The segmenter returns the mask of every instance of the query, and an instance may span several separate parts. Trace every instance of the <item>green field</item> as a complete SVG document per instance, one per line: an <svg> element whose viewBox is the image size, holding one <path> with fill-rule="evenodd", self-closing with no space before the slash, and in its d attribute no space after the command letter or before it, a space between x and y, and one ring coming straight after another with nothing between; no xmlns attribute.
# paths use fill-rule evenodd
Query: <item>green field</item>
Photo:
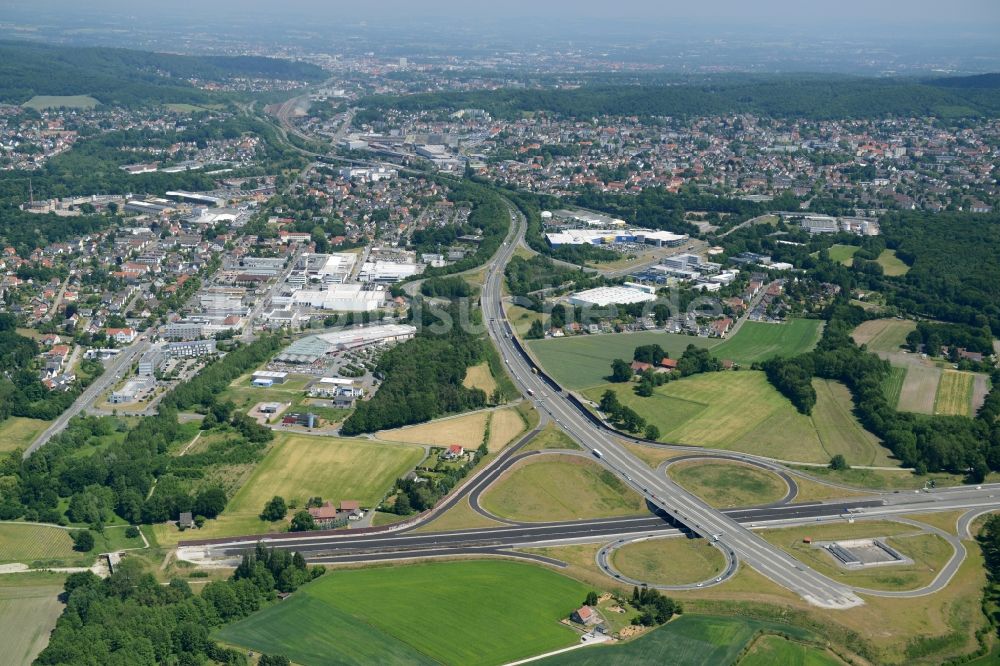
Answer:
<svg viewBox="0 0 1000 666"><path fill-rule="evenodd" d="M784 357L795 356L813 349L820 337L822 324L819 320L794 319L782 324L747 321L735 336L724 341L712 350L713 355L721 359L729 359L746 366L778 356Z"/></svg>
<svg viewBox="0 0 1000 666"><path fill-rule="evenodd" d="M853 402L848 389L842 383L830 380L814 379L813 384L817 394L817 401L811 416L823 448L832 456L837 453L843 454L850 464L883 466L895 464L888 449L882 446L880 440L876 436L864 429L853 415Z"/></svg>
<svg viewBox="0 0 1000 666"><path fill-rule="evenodd" d="M827 249L831 260L849 266L853 263L853 258L860 248L859 246L836 244Z"/></svg>
<svg viewBox="0 0 1000 666"><path fill-rule="evenodd" d="M786 638L772 634L762 636L755 641L747 653L739 662L739 666L771 666L778 664L785 666L840 666L844 662L829 652L818 647L790 640Z"/></svg>
<svg viewBox="0 0 1000 666"><path fill-rule="evenodd" d="M852 413L849 395L842 386L818 386L817 403L811 416L800 414L767 380L762 371L740 371L701 374L670 382L656 389L653 396L646 398L636 396L633 383L603 385L583 392L585 396L597 402L605 390L615 390L621 403L629 406L660 430L660 441L726 449L791 461L824 463L837 453L843 454L851 464L870 464L876 460L883 464L890 464L887 450L880 446L877 439L861 427Z"/></svg>
<svg viewBox="0 0 1000 666"><path fill-rule="evenodd" d="M636 346L658 343L672 358L678 358L689 344L710 349L716 357L747 365L776 356L792 356L810 350L819 339L821 322L817 320L792 320L784 324L746 322L735 336L725 342L717 339L658 332L647 332L620 334L584 335L555 339L528 341L528 346L544 368L564 387L574 390L589 388L605 382L613 360L618 357L631 361Z"/></svg>
<svg viewBox="0 0 1000 666"><path fill-rule="evenodd" d="M0 424L0 453L20 448L26 448L44 429L50 425L50 421L21 417L9 417Z"/></svg>
<svg viewBox="0 0 1000 666"><path fill-rule="evenodd" d="M966 416L972 416L972 397L975 377L973 373L944 370L937 388L934 410L936 414Z"/></svg>
<svg viewBox="0 0 1000 666"><path fill-rule="evenodd" d="M0 663L16 665L32 663L35 657L48 643L49 635L64 607L58 596L63 592L64 575L52 573L17 574L0 576L0 625L3 629L3 652L0 656Z"/></svg>
<svg viewBox="0 0 1000 666"><path fill-rule="evenodd" d="M65 96L54 96L38 95L33 97L22 105L27 108L31 108L39 111L51 108L74 108L91 109L97 106L100 102L96 99L90 96L83 95Z"/></svg>
<svg viewBox="0 0 1000 666"><path fill-rule="evenodd" d="M342 500L358 500L363 508L374 507L397 479L411 470L425 456L421 447L362 439L347 439L278 433L272 446L249 478L234 495L218 519L208 521L202 529L181 533L171 525L157 525L154 530L160 544L169 544L181 539L210 538L220 536L264 533L285 527L281 522L268 524L257 517L270 497L278 495L301 506L311 497L318 496L338 504Z"/></svg>
<svg viewBox="0 0 1000 666"><path fill-rule="evenodd" d="M897 408L900 396L907 374L907 370L905 367L891 366L890 373L883 382L883 392L888 403L892 408Z"/></svg>
<svg viewBox="0 0 1000 666"><path fill-rule="evenodd" d="M583 335L565 338L527 341L527 345L543 367L550 374L564 387L576 390L590 387L604 383L611 372L610 363L617 357L631 361L635 347L650 344L658 344L673 358L679 357L689 344L711 348L718 344L719 340L659 332L641 332L621 334Z"/></svg>
<svg viewBox="0 0 1000 666"><path fill-rule="evenodd" d="M884 275L892 277L905 275L910 269L904 262L897 257L895 250L885 249L881 253L877 259L877 263L882 266Z"/></svg>
<svg viewBox="0 0 1000 666"><path fill-rule="evenodd" d="M661 430L661 441L734 450L782 459L806 462L828 462L830 456L823 450L810 417L797 412L790 402L772 387L761 371L739 371L702 374L671 382L658 388L652 397L644 398L635 395L632 384L610 384L586 391L586 396L598 402L605 389L614 390L622 403L632 408Z"/></svg>
<svg viewBox="0 0 1000 666"><path fill-rule="evenodd" d="M294 596L242 621L221 629L215 636L224 642L268 653L279 653L304 666L324 664L501 664L575 644L578 635L558 622L581 604L590 588L576 581L535 565L500 560L444 562L335 571L300 589Z"/></svg>
<svg viewBox="0 0 1000 666"><path fill-rule="evenodd" d="M685 614L665 625L634 640L613 645L603 645L554 656L538 662L539 666L652 666L713 666L734 663L744 648L759 631L781 632L805 638L804 631L789 626L741 618Z"/></svg>
<svg viewBox="0 0 1000 666"><path fill-rule="evenodd" d="M580 457L554 454L534 457L518 464L490 487L481 497L482 506L495 515L513 520L537 522L607 517L640 514L644 512L644 503L641 497L622 483L618 478L592 461Z"/></svg>
<svg viewBox="0 0 1000 666"><path fill-rule="evenodd" d="M16 562L32 566L88 566L93 563L99 553L140 547L144 545L141 538L126 539L124 535L124 526L110 526L105 528L104 535L94 532L95 546L93 550L87 553L74 552L70 531L59 527L21 523L0 523L0 564Z"/></svg>
<svg viewBox="0 0 1000 666"><path fill-rule="evenodd" d="M916 329L916 322L910 320L892 319L877 319L863 322L852 332L852 337L858 345L867 345L868 350L874 352L897 352L905 345L907 335Z"/></svg>
<svg viewBox="0 0 1000 666"><path fill-rule="evenodd" d="M623 574L634 579L662 585L676 585L691 584L707 580L720 574L725 569L725 559L718 549L708 544L705 539L674 538L654 539L629 543L614 551L612 557L614 567Z"/></svg>
<svg viewBox="0 0 1000 666"><path fill-rule="evenodd" d="M684 488L698 496L712 506L718 508L744 507L768 504L782 499L788 492L788 485L775 473L743 464L702 460L681 461L669 467L668 472L671 478Z"/></svg>

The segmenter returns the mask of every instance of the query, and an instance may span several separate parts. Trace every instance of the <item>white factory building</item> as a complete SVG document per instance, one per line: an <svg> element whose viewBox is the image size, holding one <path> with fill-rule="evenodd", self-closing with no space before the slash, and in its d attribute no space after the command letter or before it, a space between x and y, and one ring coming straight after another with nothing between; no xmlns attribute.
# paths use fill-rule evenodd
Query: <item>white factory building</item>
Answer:
<svg viewBox="0 0 1000 666"><path fill-rule="evenodd" d="M359 276L360 281L386 284L394 283L411 277L421 272L423 266L413 263L402 263L378 260L374 262L366 262L362 265Z"/></svg>
<svg viewBox="0 0 1000 666"><path fill-rule="evenodd" d="M573 293L568 300L569 304L587 307L603 307L613 304L629 304L649 302L656 300L655 287L631 283L626 283L620 286L600 287Z"/></svg>
<svg viewBox="0 0 1000 666"><path fill-rule="evenodd" d="M555 247L563 245L600 245L620 243L635 243L659 246L676 246L684 243L689 239L688 235L659 230L635 229L630 230L614 229L569 229L546 233L546 237L550 246Z"/></svg>
<svg viewBox="0 0 1000 666"><path fill-rule="evenodd" d="M276 296L272 299L273 306L285 308L293 306L344 312L371 312L385 306L387 292L382 288L371 289L367 285L355 284L331 284L324 287L296 290L290 293Z"/></svg>
<svg viewBox="0 0 1000 666"><path fill-rule="evenodd" d="M328 354L379 344L394 343L410 339L416 335L416 327L409 325L393 324L354 327L338 331L308 336L295 341L276 357L278 361L293 363L311 364L321 359Z"/></svg>
<svg viewBox="0 0 1000 666"><path fill-rule="evenodd" d="M301 286L309 283L338 284L346 281L356 262L357 256L352 253L334 253L332 254L304 254L298 261L294 269L286 279L289 284Z"/></svg>

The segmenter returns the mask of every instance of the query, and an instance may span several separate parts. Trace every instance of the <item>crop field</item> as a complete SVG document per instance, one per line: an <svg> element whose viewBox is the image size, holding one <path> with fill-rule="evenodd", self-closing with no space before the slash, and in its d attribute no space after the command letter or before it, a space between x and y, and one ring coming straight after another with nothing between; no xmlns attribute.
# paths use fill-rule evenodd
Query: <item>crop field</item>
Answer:
<svg viewBox="0 0 1000 666"><path fill-rule="evenodd" d="M877 259L877 263L882 266L885 276L895 277L905 275L911 268L896 256L896 250L884 249Z"/></svg>
<svg viewBox="0 0 1000 666"><path fill-rule="evenodd" d="M73 557L78 554L72 550L72 541L67 530L54 527L28 524L0 523L0 563L11 562L21 562L27 564L36 561L55 560Z"/></svg>
<svg viewBox="0 0 1000 666"><path fill-rule="evenodd" d="M40 111L45 109L58 108L74 108L91 109L95 107L100 103L97 99L86 95L58 96L36 95L22 105L27 108L31 108Z"/></svg>
<svg viewBox="0 0 1000 666"><path fill-rule="evenodd" d="M63 592L63 576L56 574L17 574L4 577L0 584L0 625L3 629L3 652L0 661L7 664L30 664L41 650L48 644L49 635L64 607L58 596Z"/></svg>
<svg viewBox="0 0 1000 666"><path fill-rule="evenodd" d="M772 666L777 663L786 666L841 666L844 662L831 653L821 648L790 640L783 637L771 634L766 634L756 639L748 652L739 662L739 666Z"/></svg>
<svg viewBox="0 0 1000 666"><path fill-rule="evenodd" d="M897 352L905 345L907 335L916 329L916 322L910 320L890 319L877 319L863 322L853 331L852 337L857 345L867 345L868 350L874 352Z"/></svg>
<svg viewBox="0 0 1000 666"><path fill-rule="evenodd" d="M49 421L22 417L10 417L0 423L0 454L20 448L27 448L50 423Z"/></svg>
<svg viewBox="0 0 1000 666"><path fill-rule="evenodd" d="M517 464L483 494L480 501L485 509L498 516L521 521L539 522L642 514L645 510L642 498L626 486L615 476L592 461L575 456L559 455L537 456Z"/></svg>
<svg viewBox="0 0 1000 666"><path fill-rule="evenodd" d="M944 370L937 388L934 409L935 414L949 415L972 416L972 402L975 374L950 370Z"/></svg>
<svg viewBox="0 0 1000 666"><path fill-rule="evenodd" d="M785 481L775 473L743 464L702 460L692 460L677 463L668 469L669 476L680 485L701 498L713 507L720 508L742 507L768 504L782 499L789 491Z"/></svg>
<svg viewBox="0 0 1000 666"><path fill-rule="evenodd" d="M908 365L897 406L897 410L928 414L933 414L938 385L942 375L942 370L936 366L918 363Z"/></svg>
<svg viewBox="0 0 1000 666"><path fill-rule="evenodd" d="M654 539L629 543L614 551L612 556L614 567L623 574L635 579L662 585L676 585L691 584L707 580L722 573L725 567L725 559L718 549L708 544L705 539L670 538Z"/></svg>
<svg viewBox="0 0 1000 666"><path fill-rule="evenodd" d="M834 524L765 530L759 533L764 539L832 578L850 585L882 590L911 590L929 584L952 555L953 550L949 543L935 534L919 533L918 529L910 525L885 521L867 521L850 525ZM897 564L848 570L837 565L832 557L822 549L802 542L805 537L811 537L814 541L876 537L887 537L887 543L912 559L913 563Z"/></svg>
<svg viewBox="0 0 1000 666"><path fill-rule="evenodd" d="M458 444L468 449L477 449L482 442L489 414L486 410L473 413L440 419L417 425L388 430L379 431L376 436L381 440L386 441L443 446Z"/></svg>
<svg viewBox="0 0 1000 666"><path fill-rule="evenodd" d="M468 368L463 383L466 388L478 388L484 391L488 398L497 387L497 384L490 371L488 363L484 362Z"/></svg>
<svg viewBox="0 0 1000 666"><path fill-rule="evenodd" d="M902 390L907 374L907 367L891 366L890 373L883 383L883 392L888 403L892 407L897 408Z"/></svg>
<svg viewBox="0 0 1000 666"><path fill-rule="evenodd" d="M813 385L817 395L817 401L811 416L822 446L831 456L837 453L843 454L850 464L886 466L894 464L889 450L883 446L877 437L863 428L853 414L853 402L848 389L841 383L831 380L813 379Z"/></svg>
<svg viewBox="0 0 1000 666"><path fill-rule="evenodd" d="M852 265L854 256L860 248L859 246L836 244L827 249L831 260L842 264L848 266Z"/></svg>
<svg viewBox="0 0 1000 666"><path fill-rule="evenodd" d="M287 600L220 630L215 637L228 643L268 653L281 653L301 665L397 663L428 664L501 664L572 645L577 641L577 633L558 623L582 602L590 588L576 581L535 565L498 560L445 562L335 571L304 587Z"/></svg>
<svg viewBox="0 0 1000 666"><path fill-rule="evenodd" d="M746 322L735 336L724 341L712 350L713 355L721 359L729 359L746 366L777 356L786 357L795 356L813 349L820 338L822 322L817 320L793 319L785 323Z"/></svg>
<svg viewBox="0 0 1000 666"><path fill-rule="evenodd" d="M501 409L493 412L490 421L490 436L487 445L490 452L498 451L502 449L526 429L524 420L515 409Z"/></svg>
<svg viewBox="0 0 1000 666"><path fill-rule="evenodd" d="M554 656L538 662L539 666L658 666L666 664L673 666L714 666L720 664L733 664L743 649L760 631L779 631L802 637L803 631L789 626L735 617L720 617L686 614L634 640L612 645L604 645Z"/></svg>

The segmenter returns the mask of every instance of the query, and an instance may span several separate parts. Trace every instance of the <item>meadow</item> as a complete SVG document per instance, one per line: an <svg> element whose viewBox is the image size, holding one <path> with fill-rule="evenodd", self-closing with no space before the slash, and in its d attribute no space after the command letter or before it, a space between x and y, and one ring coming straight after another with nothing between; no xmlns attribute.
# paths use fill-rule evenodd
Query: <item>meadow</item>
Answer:
<svg viewBox="0 0 1000 666"><path fill-rule="evenodd" d="M10 417L0 423L0 453L14 450L27 448L50 423L49 421L22 417Z"/></svg>
<svg viewBox="0 0 1000 666"><path fill-rule="evenodd" d="M640 514L645 512L644 502L640 496L621 482L618 478L592 461L575 456L553 454L531 458L516 465L484 492L480 499L482 506L495 515L518 521L538 522L595 518Z"/></svg>
<svg viewBox="0 0 1000 666"><path fill-rule="evenodd" d="M24 107L34 109L39 111L47 109L62 108L70 108L91 109L97 106L101 102L93 97L86 95L60 96L40 95L36 95L22 105Z"/></svg>
<svg viewBox="0 0 1000 666"><path fill-rule="evenodd" d="M828 250L831 261L839 262L843 265L848 266L852 265L854 256L860 248L859 246L850 245L834 244Z"/></svg>
<svg viewBox="0 0 1000 666"><path fill-rule="evenodd" d="M852 332L852 337L857 345L867 345L868 350L872 352L897 352L905 345L907 335L916 329L916 322L910 320L892 319L876 319L863 322Z"/></svg>
<svg viewBox="0 0 1000 666"><path fill-rule="evenodd" d="M662 585L676 585L691 584L707 580L720 574L725 569L725 559L718 549L708 544L705 539L670 538L652 539L629 543L614 551L612 557L614 567L623 574L634 579Z"/></svg>
<svg viewBox="0 0 1000 666"><path fill-rule="evenodd" d="M732 338L725 340L660 332L647 332L577 336L544 340L527 341L528 346L544 369L566 388L573 390L586 389L603 383L610 374L611 363L616 357L631 361L635 347L657 343L673 358L679 358L688 345L707 348L718 358L727 359L746 366L776 356L793 356L813 349L821 333L819 320L791 320L783 324L746 322Z"/></svg>
<svg viewBox="0 0 1000 666"><path fill-rule="evenodd" d="M64 607L59 597L63 590L64 575L53 573L22 573L13 575L0 576L0 625L3 629L3 652L0 656L0 662L8 664L30 664L41 650L48 644L49 635Z"/></svg>
<svg viewBox="0 0 1000 666"><path fill-rule="evenodd" d="M502 560L472 560L333 571L299 590L294 596L217 632L216 637L224 642L269 653L281 653L301 665L396 663L425 664L501 664L575 644L577 634L558 622L581 604L589 589L584 584L538 566Z"/></svg>
<svg viewBox="0 0 1000 666"><path fill-rule="evenodd" d="M668 468L668 473L673 480L714 507L719 508L745 507L768 504L782 499L788 492L788 485L776 473L742 464L701 460L693 460L676 463Z"/></svg>
<svg viewBox="0 0 1000 666"><path fill-rule="evenodd" d="M895 250L886 249L882 251L877 259L877 263L882 266L884 275L892 277L896 277L904 275L910 270L910 267L898 258Z"/></svg>

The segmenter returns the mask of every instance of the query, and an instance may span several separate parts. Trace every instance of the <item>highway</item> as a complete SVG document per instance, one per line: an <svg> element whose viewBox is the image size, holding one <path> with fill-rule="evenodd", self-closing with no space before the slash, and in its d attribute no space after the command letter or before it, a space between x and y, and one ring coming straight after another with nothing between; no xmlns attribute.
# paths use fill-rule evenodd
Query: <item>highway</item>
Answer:
<svg viewBox="0 0 1000 666"><path fill-rule="evenodd" d="M624 447L617 438L608 433L580 411L564 392L556 392L535 370L536 366L521 353L513 337L502 305L502 287L504 268L513 255L515 247L523 238L525 223L521 215L511 207L511 232L487 273L481 298L490 336L498 348L521 392L533 400L540 413L548 415L598 462L613 472L677 523L682 524L698 535L711 540L724 554L730 551L740 560L778 584L798 594L811 604L831 608L847 608L865 603L851 589L820 574L765 541L654 470Z"/></svg>

